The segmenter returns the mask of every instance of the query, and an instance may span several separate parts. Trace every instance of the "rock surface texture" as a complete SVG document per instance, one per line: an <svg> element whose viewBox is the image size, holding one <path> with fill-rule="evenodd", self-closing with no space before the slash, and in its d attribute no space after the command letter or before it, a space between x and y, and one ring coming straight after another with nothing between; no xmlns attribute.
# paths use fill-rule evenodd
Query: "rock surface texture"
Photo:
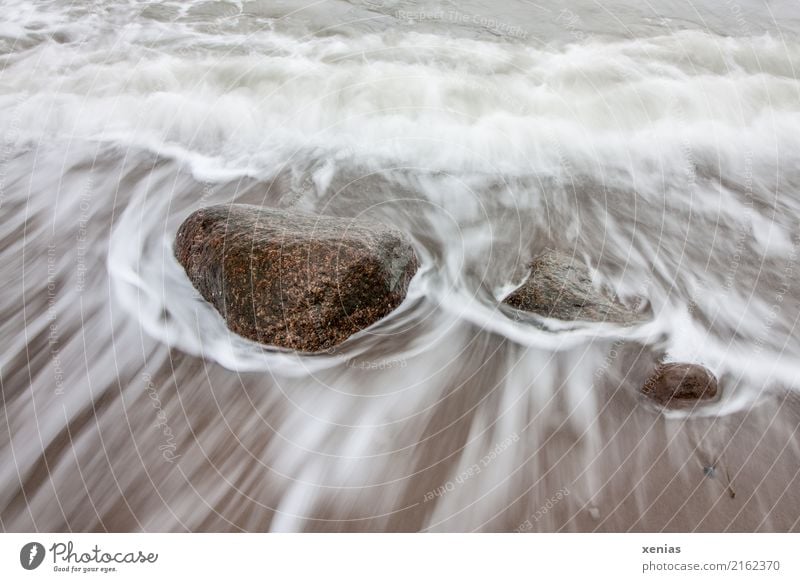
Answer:
<svg viewBox="0 0 800 582"><path fill-rule="evenodd" d="M713 373L701 365L685 363L669 363L660 365L645 383L642 389L642 393L664 406L670 408L683 408L695 405L698 401L713 399L719 390L717 380Z"/></svg>
<svg viewBox="0 0 800 582"><path fill-rule="evenodd" d="M245 337L262 343L305 352L315 352L329 349L386 316L402 302L418 264L413 248L403 233L380 223L354 219L312 215L247 205L235 204L208 207L194 212L183 222L176 235L175 254L194 286L222 315L230 329Z"/></svg>
<svg viewBox="0 0 800 582"><path fill-rule="evenodd" d="M609 322L630 325L644 321L645 316L630 309L594 288L589 271L577 258L557 251L548 251L533 260L530 266L531 272L527 280L504 300L505 304L517 309L563 320L578 320L600 322Z"/></svg>

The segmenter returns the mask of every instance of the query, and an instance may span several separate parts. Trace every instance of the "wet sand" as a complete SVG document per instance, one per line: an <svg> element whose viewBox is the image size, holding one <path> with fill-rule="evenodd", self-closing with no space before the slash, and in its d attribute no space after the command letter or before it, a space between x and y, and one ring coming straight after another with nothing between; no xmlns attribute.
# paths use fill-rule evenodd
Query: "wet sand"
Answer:
<svg viewBox="0 0 800 582"><path fill-rule="evenodd" d="M436 348L374 370L360 363L293 378L264 373L235 373L215 363L171 349L150 337L120 304L110 285L106 262L109 234L125 201L123 195L62 207L53 226L51 209L12 199L5 202L17 220L2 223L2 257L7 283L2 295L2 413L0 417L0 525L9 531L800 531L800 401L795 393L775 391L740 413L720 417L667 419L636 396L636 387L653 364L654 354L635 343L596 340L608 356L601 371L582 346L550 353L517 345L468 323L424 318L431 325L443 325L449 334ZM119 184L121 194L160 166L136 160L104 174L108 183L94 183L93 192ZM30 188L18 183L18 191L35 193L55 186L56 176L34 175ZM391 398L395 390L394 418L375 416L375 398ZM350 449L348 438L361 429L369 436L368 449ZM354 422L349 426L324 418L327 411L343 409ZM414 341L414 328L391 338L395 349ZM409 370L440 370L409 386ZM193 188L190 177L169 175ZM316 431L306 442L291 436ZM374 363L379 353L361 357ZM568 385L579 380L582 392Z"/></svg>

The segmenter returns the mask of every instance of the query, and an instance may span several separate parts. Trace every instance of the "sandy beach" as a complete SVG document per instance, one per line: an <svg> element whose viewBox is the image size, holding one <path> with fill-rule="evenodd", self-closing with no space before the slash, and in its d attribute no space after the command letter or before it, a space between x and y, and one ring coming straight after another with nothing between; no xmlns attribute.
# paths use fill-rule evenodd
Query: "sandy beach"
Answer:
<svg viewBox="0 0 800 582"><path fill-rule="evenodd" d="M749 1L736 12L703 2L693 16L670 2L658 13L616 2L601 15L587 2L564 8L467 2L452 16L427 3L333 1L307 7L294 3L166 3L135 8L114 1L90 9L55 1L20 8L0 35L0 274L0 529L6 532L418 532L800 532L800 306L798 157L799 21L787 3L776 2L770 17ZM312 356L261 346L230 333L220 315L193 287L172 251L179 224L197 208L232 202L328 216L379 220L408 235L420 263L399 308L337 347ZM627 307L648 306L647 317L628 324L512 316L501 300L524 280L528 263L545 249L557 249L588 264L594 286ZM703 365L715 374L721 391L713 400L680 410L664 410L641 394L641 388L661 360Z"/></svg>

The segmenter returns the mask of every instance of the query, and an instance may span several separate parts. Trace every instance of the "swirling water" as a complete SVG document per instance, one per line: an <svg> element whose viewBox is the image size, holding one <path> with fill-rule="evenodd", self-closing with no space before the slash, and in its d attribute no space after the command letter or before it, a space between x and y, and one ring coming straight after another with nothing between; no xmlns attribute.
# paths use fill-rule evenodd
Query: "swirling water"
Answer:
<svg viewBox="0 0 800 582"><path fill-rule="evenodd" d="M0 30L0 188L2 273L0 522L5 530L546 530L797 530L800 517L798 435L800 372L798 233L800 168L800 16L789 2L662 3L657 10L637 3L575 3L569 8L508 1L495 4L332 0L308 5L298 2L17 2ZM401 309L332 352L310 356L265 349L231 335L218 315L197 296L171 253L172 238L180 222L195 208L229 200L391 222L408 232L423 263ZM596 285L653 314L648 322L631 328L515 316L497 304L523 278L528 260L545 248L558 248L590 264ZM691 411L661 412L641 400L636 391L660 357L705 364L721 379L719 400Z"/></svg>

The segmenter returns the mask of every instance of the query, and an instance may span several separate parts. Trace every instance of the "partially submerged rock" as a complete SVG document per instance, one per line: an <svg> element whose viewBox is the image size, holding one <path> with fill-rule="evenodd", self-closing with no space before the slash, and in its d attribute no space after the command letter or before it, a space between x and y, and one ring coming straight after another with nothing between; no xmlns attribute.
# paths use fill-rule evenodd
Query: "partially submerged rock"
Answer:
<svg viewBox="0 0 800 582"><path fill-rule="evenodd" d="M641 392L663 406L670 408L682 408L694 405L699 401L712 399L716 396L718 389L717 379L711 371L701 365L685 363L669 363L658 366L653 374L645 383Z"/></svg>
<svg viewBox="0 0 800 582"><path fill-rule="evenodd" d="M354 219L312 215L247 205L235 204L206 207L191 214L179 228L175 243L175 254L194 286L222 315L230 329L247 338L267 344L301 351L314 352L330 348L386 316L402 302L418 264L413 248L401 232L380 223Z"/></svg>
<svg viewBox="0 0 800 582"><path fill-rule="evenodd" d="M514 308L548 317L571 321L578 320L600 322L608 322L629 325L644 321L644 316L630 309L594 288L589 271L586 266L575 257L556 251L547 251L532 261L530 265L531 272L526 281L505 299L504 303Z"/></svg>

